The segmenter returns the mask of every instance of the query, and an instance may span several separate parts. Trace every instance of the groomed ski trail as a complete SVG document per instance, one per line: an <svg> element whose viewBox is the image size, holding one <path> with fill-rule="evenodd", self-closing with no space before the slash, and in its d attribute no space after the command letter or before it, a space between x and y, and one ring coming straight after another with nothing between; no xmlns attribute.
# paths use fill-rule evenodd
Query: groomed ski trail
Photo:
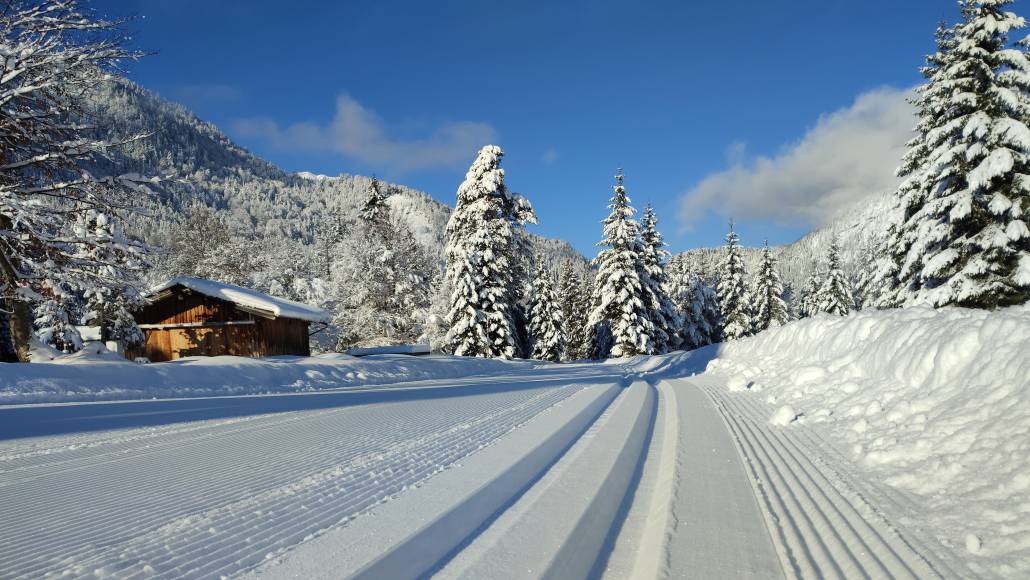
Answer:
<svg viewBox="0 0 1030 580"><path fill-rule="evenodd" d="M767 422L771 410L751 393L730 393L721 379L705 376L682 378L622 364L578 365L422 386L409 391L386 385L390 394L354 393L354 405L290 407L285 411L0 442L0 504L6 507L0 535L0 569L3 577L314 578L586 578L921 578L970 576L941 562L833 470L831 451L802 426L774 427ZM277 402L262 396L246 403L252 411L273 409ZM96 405L97 412L127 407ZM199 400L189 404L199 410L209 403ZM70 412L55 406L55 417Z"/></svg>
<svg viewBox="0 0 1030 580"><path fill-rule="evenodd" d="M585 402L609 393L618 380L573 378L536 383L529 376L526 386L481 384L453 393L448 386L438 386L438 398L419 388L418 398L310 411L296 411L159 427L0 443L0 504L5 505L0 535L0 569L4 578L79 577L219 577L249 569L327 530L349 523L377 506L429 480L571 399ZM550 434L534 429L533 435L544 438Z"/></svg>

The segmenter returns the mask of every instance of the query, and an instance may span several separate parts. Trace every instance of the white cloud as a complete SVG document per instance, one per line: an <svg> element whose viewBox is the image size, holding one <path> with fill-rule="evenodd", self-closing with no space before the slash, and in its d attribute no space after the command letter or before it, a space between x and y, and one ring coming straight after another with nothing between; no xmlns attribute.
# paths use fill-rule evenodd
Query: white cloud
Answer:
<svg viewBox="0 0 1030 580"><path fill-rule="evenodd" d="M373 167L398 174L441 166L459 166L470 161L482 146L497 140L497 133L489 123L462 121L445 123L424 137L413 139L392 138L388 134L388 127L383 119L347 94L337 97L335 116L327 126L307 122L295 123L284 128L269 118L240 119L231 124L233 132L240 137L263 140L274 148L289 151L337 152Z"/></svg>
<svg viewBox="0 0 1030 580"><path fill-rule="evenodd" d="M915 123L913 107L905 100L911 91L892 88L884 88L860 95L851 106L820 117L816 124L797 142L786 146L774 157L749 156L743 143L734 143L727 151L728 169L706 177L680 199L680 219L688 227L710 210L724 216L746 219L769 219L782 223L821 224L841 210L870 196L893 189L899 181L894 174Z"/></svg>

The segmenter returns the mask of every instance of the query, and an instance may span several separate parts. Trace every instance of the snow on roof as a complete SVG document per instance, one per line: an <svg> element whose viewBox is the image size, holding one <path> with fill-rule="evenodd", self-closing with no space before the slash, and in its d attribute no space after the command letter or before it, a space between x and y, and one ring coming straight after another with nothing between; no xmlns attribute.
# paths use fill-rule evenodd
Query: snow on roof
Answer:
<svg viewBox="0 0 1030 580"><path fill-rule="evenodd" d="M152 297L175 286L182 286L198 293L238 305L268 312L276 317L290 318L312 322L329 322L330 316L326 311L316 307L264 294L244 287L203 279L188 277L176 277L150 290L148 297Z"/></svg>

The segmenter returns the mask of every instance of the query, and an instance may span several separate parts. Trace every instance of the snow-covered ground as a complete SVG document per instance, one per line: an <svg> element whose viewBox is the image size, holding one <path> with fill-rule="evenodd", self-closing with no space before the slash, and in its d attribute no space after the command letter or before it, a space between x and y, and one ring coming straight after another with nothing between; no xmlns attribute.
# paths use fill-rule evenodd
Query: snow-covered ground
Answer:
<svg viewBox="0 0 1030 580"><path fill-rule="evenodd" d="M157 577L372 578L673 577L738 578L1023 577L1027 576L1030 414L1025 353L1030 351L1030 311L1014 309L998 313L913 310L810 319L720 348L594 364L541 365L442 358L219 360L141 366L118 363L129 379L99 362L25 365L16 368L79 369L78 398L106 378L120 380L122 397L157 369L165 390L146 394L189 394L169 377L203 368L227 381L237 367L252 374L233 383L246 392L294 390L289 381L312 370L341 372L337 390L330 379L306 386L311 392L0 407L0 577ZM382 377L379 387L345 375L359 370ZM212 377L201 388L217 389Z"/></svg>
<svg viewBox="0 0 1030 580"><path fill-rule="evenodd" d="M240 357L191 357L158 364L137 364L94 343L78 353L28 365L7 365L0 371L0 405L51 402L69 402L301 392L385 384L406 381L462 377L477 374L504 374L515 369L532 368L534 363L437 356L380 355L357 357L341 354L328 354L311 357L282 356L259 359ZM41 352L34 360L45 359Z"/></svg>
<svg viewBox="0 0 1030 580"><path fill-rule="evenodd" d="M724 347L707 374L725 379L742 405L769 405L770 420L817 442L843 473L873 483L867 490L875 505L893 515L907 528L923 532L981 576L1030 578L1030 308L1020 307L997 312L957 309L910 309L860 312L843 319L825 316L804 320Z"/></svg>

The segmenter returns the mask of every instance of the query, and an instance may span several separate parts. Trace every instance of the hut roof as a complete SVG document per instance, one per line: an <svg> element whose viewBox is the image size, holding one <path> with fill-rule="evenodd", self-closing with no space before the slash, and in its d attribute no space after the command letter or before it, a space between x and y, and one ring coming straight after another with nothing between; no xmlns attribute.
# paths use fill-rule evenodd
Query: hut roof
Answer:
<svg viewBox="0 0 1030 580"><path fill-rule="evenodd" d="M150 290L147 295L147 299L154 300L162 293L176 286L182 286L203 295L252 309L268 312L271 316L315 322L329 322L331 316L325 310L305 304L271 296L244 287L203 279L188 277L176 277Z"/></svg>

